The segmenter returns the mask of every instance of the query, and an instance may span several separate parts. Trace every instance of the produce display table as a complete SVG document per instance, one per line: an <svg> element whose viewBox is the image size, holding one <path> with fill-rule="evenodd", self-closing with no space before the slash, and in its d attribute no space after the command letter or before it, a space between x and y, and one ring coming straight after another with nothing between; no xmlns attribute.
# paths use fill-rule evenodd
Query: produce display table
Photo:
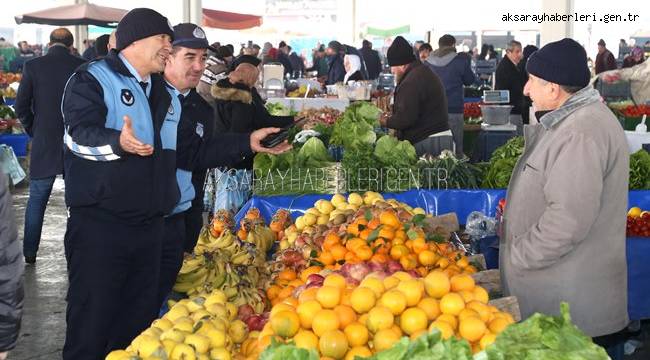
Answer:
<svg viewBox="0 0 650 360"><path fill-rule="evenodd" d="M637 133L633 131L625 131L625 133L627 140L630 153L636 152L642 148L644 144L650 144L650 132L642 133Z"/></svg>
<svg viewBox="0 0 650 360"><path fill-rule="evenodd" d="M278 103L294 111L301 111L305 109L320 109L327 106L343 112L350 105L350 101L346 99L330 98L270 98L266 101L269 103Z"/></svg>
<svg viewBox="0 0 650 360"><path fill-rule="evenodd" d="M14 152L17 157L25 157L27 154L27 145L29 141L29 136L26 134L6 134L4 135L0 135L0 144L5 144L12 148Z"/></svg>
<svg viewBox="0 0 650 360"><path fill-rule="evenodd" d="M472 162L485 162L489 160L493 152L499 147L505 144L509 140L517 135L516 131L480 131L476 143L474 150L471 157Z"/></svg>

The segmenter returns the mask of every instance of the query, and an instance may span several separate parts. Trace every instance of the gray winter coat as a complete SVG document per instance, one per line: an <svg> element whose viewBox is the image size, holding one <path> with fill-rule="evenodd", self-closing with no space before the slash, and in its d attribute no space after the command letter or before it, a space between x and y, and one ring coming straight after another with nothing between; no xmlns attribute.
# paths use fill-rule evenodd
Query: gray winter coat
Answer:
<svg viewBox="0 0 650 360"><path fill-rule="evenodd" d="M526 146L524 153L517 163L508 188L504 225L505 233L500 245L500 269L505 292L518 298L523 319L535 313L558 314L562 300L570 303L572 317L577 326L591 336L601 336L619 331L628 324L626 246L625 242L629 163L628 145L621 126L610 110L601 102L597 91L588 86L575 94L560 108L541 117L540 124L528 126L524 129Z"/></svg>
<svg viewBox="0 0 650 360"><path fill-rule="evenodd" d="M20 329L23 303L23 280L24 264L22 256L22 247L18 239L15 219L12 207L11 197L8 187L7 177L0 173L0 353L14 349Z"/></svg>

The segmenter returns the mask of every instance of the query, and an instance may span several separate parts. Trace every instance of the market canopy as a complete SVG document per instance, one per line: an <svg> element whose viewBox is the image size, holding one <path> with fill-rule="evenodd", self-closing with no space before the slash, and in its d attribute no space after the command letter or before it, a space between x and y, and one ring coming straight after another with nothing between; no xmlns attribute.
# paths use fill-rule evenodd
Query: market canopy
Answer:
<svg viewBox="0 0 650 360"><path fill-rule="evenodd" d="M247 29L259 26L262 24L262 17L255 15L234 13L230 12L208 9L202 9L203 18L202 21L202 26L227 30L240 30Z"/></svg>
<svg viewBox="0 0 650 360"><path fill-rule="evenodd" d="M402 34L409 33L410 31L410 25L406 25L394 28L386 29L377 28L368 26L367 31L367 35L371 35L383 37L390 37Z"/></svg>
<svg viewBox="0 0 650 360"><path fill-rule="evenodd" d="M123 9L100 6L92 4L84 3L46 9L14 17L17 24L28 23L61 26L84 25L94 25L104 27L115 27L116 25L128 11Z"/></svg>

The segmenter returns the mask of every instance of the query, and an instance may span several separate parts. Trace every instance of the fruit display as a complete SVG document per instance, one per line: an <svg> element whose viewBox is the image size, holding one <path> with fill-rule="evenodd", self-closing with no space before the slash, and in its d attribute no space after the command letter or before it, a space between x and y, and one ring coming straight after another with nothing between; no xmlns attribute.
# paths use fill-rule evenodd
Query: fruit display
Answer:
<svg viewBox="0 0 650 360"><path fill-rule="evenodd" d="M252 208L241 222L239 230L234 232L234 223L231 216L226 212L218 212L213 219L212 223L202 230L193 253L185 257L173 288L175 292L192 296L202 296L215 290L222 290L226 295L228 300L238 306L249 304L258 314L263 312L266 306L264 293L258 290L263 287L270 274L266 265L266 255L273 245L277 238L277 234L264 224L257 209Z"/></svg>
<svg viewBox="0 0 650 360"><path fill-rule="evenodd" d="M313 87L309 87L306 85L302 85L295 89L287 92L286 96L288 97L305 98L305 97L309 98L313 98L322 93L319 89Z"/></svg>
<svg viewBox="0 0 650 360"><path fill-rule="evenodd" d="M322 108L318 109L305 109L298 113L298 118L305 118L307 119L302 126L302 129L307 130L313 129L319 124L332 125L341 115L340 111L326 106Z"/></svg>
<svg viewBox="0 0 650 360"><path fill-rule="evenodd" d="M9 84L16 82L20 82L22 77L22 74L18 73L8 73L0 72L0 85Z"/></svg>
<svg viewBox="0 0 650 360"><path fill-rule="evenodd" d="M361 278L361 282L349 281L339 272L322 273L322 282L312 285L274 305L269 313L269 320L258 336L257 345L252 352L244 352L239 355L251 359L258 358L257 350L265 348L274 340L278 342L293 342L297 347L317 350L320 356L335 359L352 359L356 356L366 357L389 349L405 336L413 340L437 328L445 340L454 337L468 341L473 352L479 352L495 341L497 335L514 322L512 316L489 304L487 291L476 284L470 274L458 274L451 276L441 270L435 270L422 277L417 277L401 270L388 276L380 271L370 273ZM307 281L312 280L316 274L310 274Z"/></svg>
<svg viewBox="0 0 650 360"><path fill-rule="evenodd" d="M231 354L237 352L239 348L250 346L245 342L249 335L248 326L242 319L244 307L239 307L228 301L228 297L223 291L215 290L205 295L181 300L169 309L163 317L154 321L151 326L134 339L125 350L116 350L108 354L105 360L150 359L172 359L177 360L214 359L227 360L232 359Z"/></svg>
<svg viewBox="0 0 650 360"><path fill-rule="evenodd" d="M481 117L481 110L478 102L473 102L471 103L464 103L464 117L466 121L470 119L480 119Z"/></svg>
<svg viewBox="0 0 650 360"><path fill-rule="evenodd" d="M627 221L626 232L627 236L636 237L650 237L650 211L645 211L638 207L632 207L628 212L627 217Z"/></svg>
<svg viewBox="0 0 650 360"><path fill-rule="evenodd" d="M17 94L16 90L15 90L11 87L7 87L5 88L0 88L0 95L4 97L6 99L11 99L16 98Z"/></svg>

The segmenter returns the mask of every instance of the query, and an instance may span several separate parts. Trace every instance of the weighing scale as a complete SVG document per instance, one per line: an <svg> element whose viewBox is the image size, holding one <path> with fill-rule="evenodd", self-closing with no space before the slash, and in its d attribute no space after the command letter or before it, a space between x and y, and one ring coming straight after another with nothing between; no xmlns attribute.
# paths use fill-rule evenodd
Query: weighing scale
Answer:
<svg viewBox="0 0 650 360"><path fill-rule="evenodd" d="M484 90L483 95L483 105L480 105L484 120L481 126L481 130L486 131L516 131L517 129L516 125L510 124L510 114L512 106L506 104L510 104L510 97L509 90ZM500 124L490 124L492 123L502 123Z"/></svg>
<svg viewBox="0 0 650 360"><path fill-rule="evenodd" d="M474 62L474 67L475 72L482 81L484 85L492 86L490 88L495 88L495 74L497 66L497 62L496 59L492 59L488 60L478 60Z"/></svg>

